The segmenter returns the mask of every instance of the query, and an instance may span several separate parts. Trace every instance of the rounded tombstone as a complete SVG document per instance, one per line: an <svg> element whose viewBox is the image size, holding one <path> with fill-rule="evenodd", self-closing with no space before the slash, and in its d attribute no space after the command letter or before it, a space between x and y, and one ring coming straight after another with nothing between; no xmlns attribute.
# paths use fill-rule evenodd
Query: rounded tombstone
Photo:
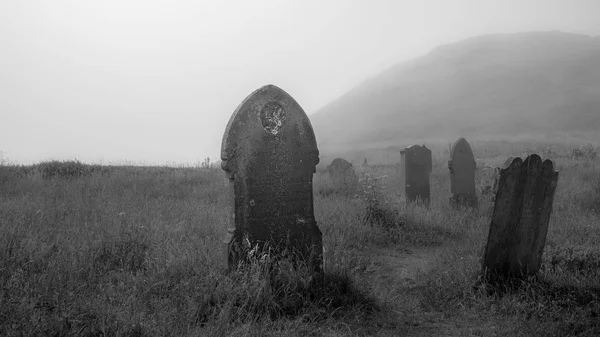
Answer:
<svg viewBox="0 0 600 337"><path fill-rule="evenodd" d="M469 144L465 138L459 138L453 145L450 150L450 159L448 163L448 167L450 172L450 183L452 195L450 199L451 203L457 205L465 205L473 207L477 207L477 201L475 185L475 179L476 163L473 152Z"/></svg>
<svg viewBox="0 0 600 337"><path fill-rule="evenodd" d="M329 179L332 185L333 189L339 192L350 194L355 193L358 186L359 181L358 176L354 170L353 165L349 162L342 158L335 158L332 162L327 168L326 172Z"/></svg>
<svg viewBox="0 0 600 337"><path fill-rule="evenodd" d="M332 171L333 172L342 172L347 171L352 169L353 165L349 162L342 158L337 158L332 161L332 163L328 166L328 170Z"/></svg>

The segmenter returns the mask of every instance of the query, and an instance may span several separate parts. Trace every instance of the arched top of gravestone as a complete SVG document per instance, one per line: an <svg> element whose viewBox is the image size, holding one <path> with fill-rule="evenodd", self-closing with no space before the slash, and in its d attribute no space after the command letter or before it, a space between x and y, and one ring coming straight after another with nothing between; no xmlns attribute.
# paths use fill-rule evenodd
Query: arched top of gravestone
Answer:
<svg viewBox="0 0 600 337"><path fill-rule="evenodd" d="M459 138L453 145L451 149L450 156L450 160L453 161L455 157L459 156L464 157L468 156L474 159L474 155L469 143L467 142L465 138Z"/></svg>
<svg viewBox="0 0 600 337"><path fill-rule="evenodd" d="M347 170L352 169L352 164L349 162L342 158L335 158L331 163L328 168L331 170L339 171L343 171Z"/></svg>
<svg viewBox="0 0 600 337"><path fill-rule="evenodd" d="M502 169L504 170L509 169L515 167L520 167L521 165L530 166L541 166L545 170L554 171L554 164L549 158L543 161L539 155L535 154L530 154L524 161L519 157L509 157L503 165Z"/></svg>
<svg viewBox="0 0 600 337"><path fill-rule="evenodd" d="M522 163L522 159L519 157L514 157L510 156L512 157L508 157L505 161L501 166L500 168L503 169L505 169L511 166L516 159L519 159Z"/></svg>
<svg viewBox="0 0 600 337"><path fill-rule="evenodd" d="M319 161L317 145L315 135L311 123L304 111L294 98L280 88L274 85L265 85L247 96L238 106L232 115L228 123L223 137L221 149L222 168L227 172L238 165L237 161L251 152L250 150L258 148L266 142L286 142L291 136L301 143L302 150L316 167Z"/></svg>

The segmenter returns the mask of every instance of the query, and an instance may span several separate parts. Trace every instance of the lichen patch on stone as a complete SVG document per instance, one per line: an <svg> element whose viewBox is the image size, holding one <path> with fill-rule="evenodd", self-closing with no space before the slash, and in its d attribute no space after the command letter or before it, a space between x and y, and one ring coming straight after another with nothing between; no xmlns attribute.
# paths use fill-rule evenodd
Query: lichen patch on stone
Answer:
<svg viewBox="0 0 600 337"><path fill-rule="evenodd" d="M274 135L278 134L283 124L286 119L286 111L281 105L276 102L269 102L261 109L260 114L260 119L264 129L268 132Z"/></svg>

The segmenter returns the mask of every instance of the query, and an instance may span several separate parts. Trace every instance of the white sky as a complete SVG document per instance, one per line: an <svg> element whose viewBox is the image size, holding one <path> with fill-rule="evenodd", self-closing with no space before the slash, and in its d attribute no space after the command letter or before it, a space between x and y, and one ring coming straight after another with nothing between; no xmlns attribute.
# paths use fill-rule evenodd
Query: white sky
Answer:
<svg viewBox="0 0 600 337"><path fill-rule="evenodd" d="M77 159L88 162L150 164L199 162L206 157L218 160L221 140L227 121L237 106L248 94L265 84L275 84L290 93L309 115L366 79L403 60L425 54L435 46L482 34L539 30L557 30L600 36L600 0L362 0L297 0L293 1L257 0L70 0L0 0L0 152L14 162L25 164L50 159Z"/></svg>

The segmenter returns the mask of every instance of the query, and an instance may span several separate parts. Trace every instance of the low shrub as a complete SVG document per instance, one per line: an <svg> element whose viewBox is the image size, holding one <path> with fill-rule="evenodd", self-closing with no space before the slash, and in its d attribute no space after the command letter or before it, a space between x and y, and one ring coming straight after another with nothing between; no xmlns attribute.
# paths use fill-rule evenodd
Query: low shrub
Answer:
<svg viewBox="0 0 600 337"><path fill-rule="evenodd" d="M37 169L41 174L42 178L49 180L56 178L65 179L74 179L85 176L88 176L97 171L100 171L101 167L98 165L86 165L76 160L68 161L58 161L54 160L54 161L43 162L36 165Z"/></svg>

